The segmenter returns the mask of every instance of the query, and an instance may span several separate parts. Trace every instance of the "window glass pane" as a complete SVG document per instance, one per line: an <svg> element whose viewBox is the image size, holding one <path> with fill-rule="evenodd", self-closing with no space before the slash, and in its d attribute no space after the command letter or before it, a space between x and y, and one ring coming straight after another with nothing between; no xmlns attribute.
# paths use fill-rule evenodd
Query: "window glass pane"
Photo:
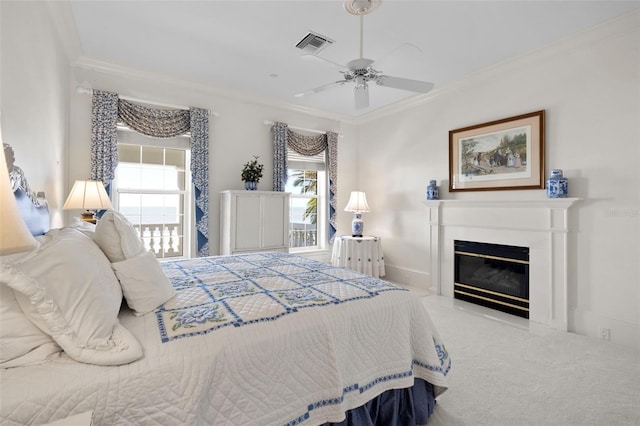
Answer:
<svg viewBox="0 0 640 426"><path fill-rule="evenodd" d="M183 191L185 190L185 182L186 184L185 175L185 171L176 171L175 177L176 181L176 185L178 190Z"/></svg>
<svg viewBox="0 0 640 426"><path fill-rule="evenodd" d="M140 146L119 144L118 149L119 162L140 163Z"/></svg>
<svg viewBox="0 0 640 426"><path fill-rule="evenodd" d="M308 247L317 245L317 198L291 198L290 205L290 247Z"/></svg>
<svg viewBox="0 0 640 426"><path fill-rule="evenodd" d="M145 164L141 166L141 188L149 190L153 190L174 189L176 188L166 188L164 183L165 169L163 166L153 165L149 165Z"/></svg>
<svg viewBox="0 0 640 426"><path fill-rule="evenodd" d="M165 149L165 164L173 166L180 170L185 170L185 150L169 149Z"/></svg>
<svg viewBox="0 0 640 426"><path fill-rule="evenodd" d="M178 172L175 166L164 166L162 170L163 172L163 182L162 189L169 190L178 190ZM183 174L180 176L184 176Z"/></svg>
<svg viewBox="0 0 640 426"><path fill-rule="evenodd" d="M304 188L304 193L308 195L317 195L317 171L313 170L306 170L304 174L305 177L303 186Z"/></svg>
<svg viewBox="0 0 640 426"><path fill-rule="evenodd" d="M127 189L140 189L142 184L141 179L141 169L139 164L128 163L120 162L117 167L116 171L118 183L118 188Z"/></svg>
<svg viewBox="0 0 640 426"><path fill-rule="evenodd" d="M302 194L304 186L304 170L294 169L288 169L288 178L285 187L285 192L289 192L293 194Z"/></svg>
<svg viewBox="0 0 640 426"><path fill-rule="evenodd" d="M118 203L119 205L118 210L127 217L128 220L133 224L139 224L140 220L141 208L141 200L139 194L132 194L120 193L119 196Z"/></svg>
<svg viewBox="0 0 640 426"><path fill-rule="evenodd" d="M141 204L141 222L144 224L154 224L179 223L181 214L181 208L182 196L177 194L140 194Z"/></svg>
<svg viewBox="0 0 640 426"><path fill-rule="evenodd" d="M164 148L161 148L144 146L142 150L142 163L161 165L164 163Z"/></svg>

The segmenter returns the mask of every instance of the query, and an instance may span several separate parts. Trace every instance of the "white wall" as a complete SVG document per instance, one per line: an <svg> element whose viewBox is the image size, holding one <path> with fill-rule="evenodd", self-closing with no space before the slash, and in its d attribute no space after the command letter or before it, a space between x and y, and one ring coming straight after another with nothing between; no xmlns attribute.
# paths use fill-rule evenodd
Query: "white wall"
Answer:
<svg viewBox="0 0 640 426"><path fill-rule="evenodd" d="M639 265L640 207L640 14L635 13L610 24L515 60L507 62L451 85L434 91L428 100L412 109L372 120L359 126L361 165L358 176L361 189L366 191L372 213L365 214L365 226L369 232L382 236L388 275L418 286L428 286L428 231L424 201L428 179L437 179L442 199L510 199L545 198L545 190L473 192L448 193L448 130L542 109L546 110L546 177L552 168L562 168L569 179L569 196L582 198L572 216L575 234L570 239L569 301L571 330L596 337L599 326L610 328L612 341L640 348L640 270Z"/></svg>
<svg viewBox="0 0 640 426"><path fill-rule="evenodd" d="M66 173L66 151L68 135L68 116L69 102L68 95L70 68L62 45L53 26L48 8L41 2L1 1L0 5L1 53L0 105L3 142L10 144L14 149L17 165L22 168L29 180L32 191L45 191L52 210L52 227L58 227L63 223L60 210L66 195L65 179Z"/></svg>

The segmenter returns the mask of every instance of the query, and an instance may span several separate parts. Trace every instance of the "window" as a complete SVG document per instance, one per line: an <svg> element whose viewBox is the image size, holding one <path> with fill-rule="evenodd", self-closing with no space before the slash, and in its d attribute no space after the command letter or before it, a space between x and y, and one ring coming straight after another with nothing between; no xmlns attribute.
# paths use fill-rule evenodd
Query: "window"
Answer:
<svg viewBox="0 0 640 426"><path fill-rule="evenodd" d="M138 232L148 250L152 250L158 258L181 257L188 257L190 253L189 223L191 198L190 183L188 137L180 137L168 139L152 139L145 136L125 130L118 130L118 145L119 163L116 169L113 195L114 207L126 216Z"/></svg>
<svg viewBox="0 0 640 426"><path fill-rule="evenodd" d="M292 252L323 248L326 244L326 232L327 210L326 206L327 194L327 176L325 170L325 156L324 152L314 156L307 157L289 150L287 154L288 164L288 177L285 191L291 193L290 202L290 228L289 232L290 246Z"/></svg>

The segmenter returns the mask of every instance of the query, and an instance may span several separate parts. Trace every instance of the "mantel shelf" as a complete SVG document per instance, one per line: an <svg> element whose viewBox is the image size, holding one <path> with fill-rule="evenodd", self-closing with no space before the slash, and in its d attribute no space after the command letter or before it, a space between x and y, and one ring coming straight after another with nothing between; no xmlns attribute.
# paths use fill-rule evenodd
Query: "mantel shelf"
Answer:
<svg viewBox="0 0 640 426"><path fill-rule="evenodd" d="M430 207L436 207L440 206L448 208L461 208L465 207L484 208L523 208L521 207L539 208L567 209L582 199L582 198L559 198L555 199L508 200L455 200L451 199L437 200L427 200L423 202Z"/></svg>

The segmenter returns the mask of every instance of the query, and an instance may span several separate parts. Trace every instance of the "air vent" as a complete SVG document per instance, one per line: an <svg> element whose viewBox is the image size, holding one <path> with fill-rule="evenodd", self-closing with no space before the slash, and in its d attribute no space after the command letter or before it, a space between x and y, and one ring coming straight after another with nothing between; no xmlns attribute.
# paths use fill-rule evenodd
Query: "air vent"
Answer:
<svg viewBox="0 0 640 426"><path fill-rule="evenodd" d="M334 41L326 37L313 32L309 32L305 37L296 44L296 47L302 50L306 53L311 54L317 54L333 43Z"/></svg>

